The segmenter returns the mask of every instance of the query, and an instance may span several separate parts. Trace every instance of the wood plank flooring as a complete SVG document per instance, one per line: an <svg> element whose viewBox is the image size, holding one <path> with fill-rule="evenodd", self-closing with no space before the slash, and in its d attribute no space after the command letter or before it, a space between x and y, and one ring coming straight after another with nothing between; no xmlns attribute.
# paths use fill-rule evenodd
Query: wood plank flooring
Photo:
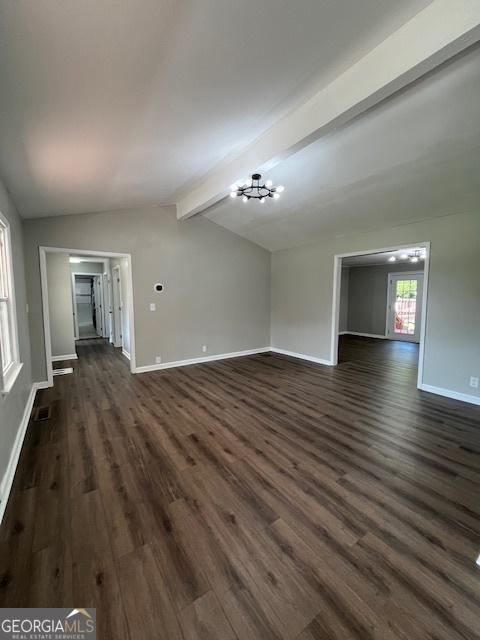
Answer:
<svg viewBox="0 0 480 640"><path fill-rule="evenodd" d="M97 607L98 639L233 640L480 640L480 571L474 563L480 551L480 410L474 407L415 390L417 346L343 336L337 369L267 354L131 376L123 356L99 339L79 344L74 374L55 378L55 387L38 393L36 405L52 405L50 420L30 423L5 518L0 531L0 606Z"/></svg>

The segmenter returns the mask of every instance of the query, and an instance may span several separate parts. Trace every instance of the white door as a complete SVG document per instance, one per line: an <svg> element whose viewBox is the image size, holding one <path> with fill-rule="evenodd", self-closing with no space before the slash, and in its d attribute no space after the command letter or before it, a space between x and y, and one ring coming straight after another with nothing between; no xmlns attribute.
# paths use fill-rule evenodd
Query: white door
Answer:
<svg viewBox="0 0 480 640"><path fill-rule="evenodd" d="M103 313L102 306L101 283L101 276L93 276L93 301L95 313L95 326L96 332L98 336L103 336Z"/></svg>
<svg viewBox="0 0 480 640"><path fill-rule="evenodd" d="M122 299L120 275L120 268L116 265L112 270L112 285L113 311L114 333L114 347L122 347Z"/></svg>
<svg viewBox="0 0 480 640"><path fill-rule="evenodd" d="M420 342L420 333L421 313L423 290L423 273L419 272L404 272L402 273L389 274L388 289L387 324L387 337L394 340L401 340L413 342Z"/></svg>

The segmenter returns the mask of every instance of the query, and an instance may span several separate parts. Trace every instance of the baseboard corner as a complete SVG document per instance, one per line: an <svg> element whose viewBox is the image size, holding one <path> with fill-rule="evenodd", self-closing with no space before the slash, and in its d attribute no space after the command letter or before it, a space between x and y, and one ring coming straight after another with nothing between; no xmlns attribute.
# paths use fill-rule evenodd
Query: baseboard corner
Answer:
<svg viewBox="0 0 480 640"><path fill-rule="evenodd" d="M480 406L480 397L462 393L428 384L423 383L417 387L418 389L425 392L445 397L463 402L475 405Z"/></svg>
<svg viewBox="0 0 480 640"><path fill-rule="evenodd" d="M271 347L270 350L271 352L307 361L327 366L334 366L334 363L330 360L324 359L309 355L291 351L275 347Z"/></svg>

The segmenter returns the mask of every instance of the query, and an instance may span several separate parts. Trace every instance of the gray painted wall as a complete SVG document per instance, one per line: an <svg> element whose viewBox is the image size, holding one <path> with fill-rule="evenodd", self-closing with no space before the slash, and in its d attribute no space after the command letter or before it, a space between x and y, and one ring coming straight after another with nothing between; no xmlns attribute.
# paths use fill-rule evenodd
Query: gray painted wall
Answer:
<svg viewBox="0 0 480 640"><path fill-rule="evenodd" d="M423 263L417 264L406 263L402 264L392 264L356 267L349 268L348 286L347 319L346 328L339 330L380 335L385 335L388 285L388 274L396 272L423 271Z"/></svg>
<svg viewBox="0 0 480 640"><path fill-rule="evenodd" d="M272 346L329 360L332 325L332 291L334 254L383 248L403 244L414 245L431 240L431 257L424 368L424 383L462 393L480 396L480 390L469 387L469 377L480 375L480 248L480 213L444 217L389 229L325 240L324 242L277 252L272 255Z"/></svg>
<svg viewBox="0 0 480 640"><path fill-rule="evenodd" d="M29 300L31 309L30 324L34 380L46 380L46 369L43 342L38 245L78 249L131 253L134 288L135 328L137 366L153 364L158 354L164 362L270 346L270 256L269 252L200 216L184 222L177 222L174 208L153 208L25 220L25 250ZM167 285L164 294L154 293L153 286L159 280ZM157 302L157 311L149 312L149 302ZM207 345L208 353L202 354L202 345Z"/></svg>
<svg viewBox="0 0 480 640"><path fill-rule="evenodd" d="M47 253L46 258L50 327L52 356L70 355L75 353L75 342L73 320L72 297L71 272L68 253Z"/></svg>
<svg viewBox="0 0 480 640"><path fill-rule="evenodd" d="M339 332L348 331L348 317L349 295L349 267L342 267L341 276L340 302L339 319Z"/></svg>
<svg viewBox="0 0 480 640"><path fill-rule="evenodd" d="M30 344L28 328L27 303L21 221L9 196L2 183L0 181L0 210L10 223L13 258L14 283L16 303L20 357L23 367L9 394L5 396L0 395L0 486L4 479L12 449L21 423L25 408L32 386L30 351Z"/></svg>

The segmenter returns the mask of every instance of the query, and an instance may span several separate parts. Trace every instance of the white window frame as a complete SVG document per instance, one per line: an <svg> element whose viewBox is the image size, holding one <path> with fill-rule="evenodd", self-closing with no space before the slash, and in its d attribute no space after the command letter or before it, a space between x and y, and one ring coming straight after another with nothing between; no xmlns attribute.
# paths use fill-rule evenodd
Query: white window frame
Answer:
<svg viewBox="0 0 480 640"><path fill-rule="evenodd" d="M12 360L8 368L4 371L1 349L0 344L0 390L2 394L8 394L12 388L18 376L23 365L20 361L19 354L18 331L15 295L13 264L10 223L0 211L0 229L2 230L4 239L3 248L0 246L0 261L5 267L6 289L7 297L2 299L2 303L7 305L7 329L9 336L10 347L12 354Z"/></svg>

